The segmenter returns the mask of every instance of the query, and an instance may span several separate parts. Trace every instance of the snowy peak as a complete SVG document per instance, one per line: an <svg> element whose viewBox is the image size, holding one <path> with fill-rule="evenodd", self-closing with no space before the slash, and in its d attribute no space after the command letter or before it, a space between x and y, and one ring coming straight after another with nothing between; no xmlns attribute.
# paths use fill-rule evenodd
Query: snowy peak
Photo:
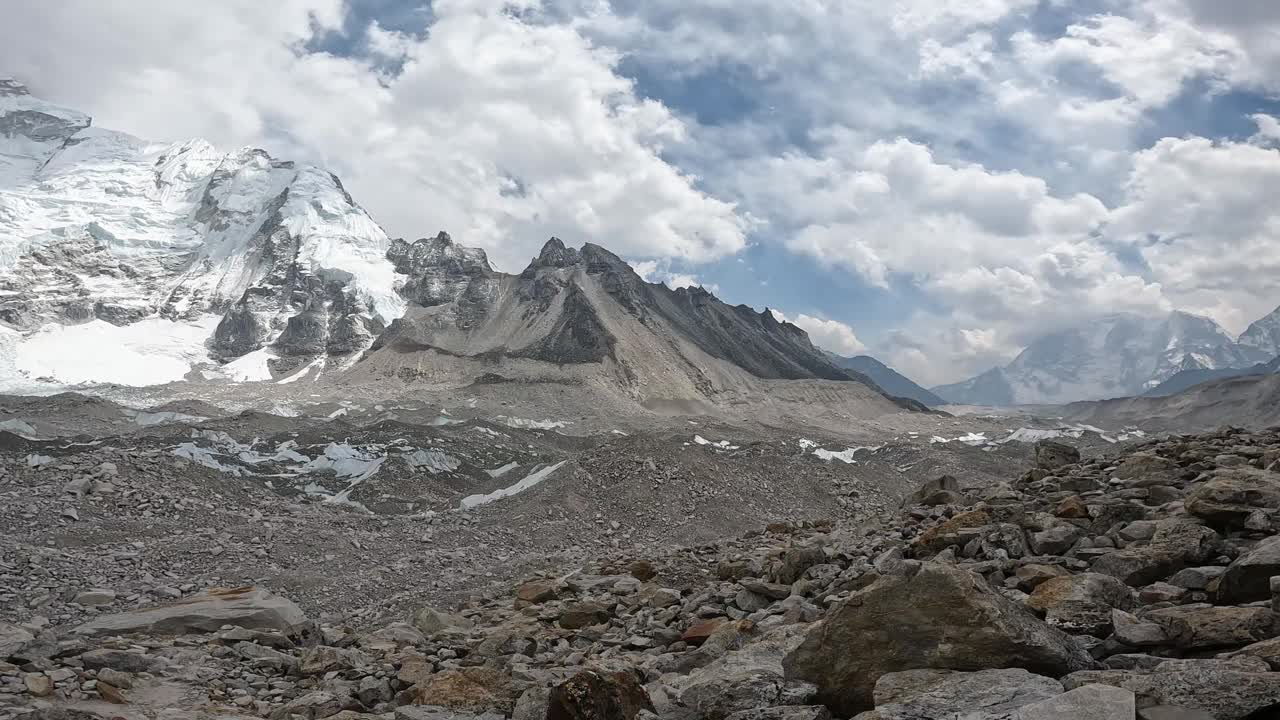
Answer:
<svg viewBox="0 0 1280 720"><path fill-rule="evenodd" d="M132 380L107 373L99 379L66 369L62 357L34 353L44 335L74 344L77 333L95 332L94 343L140 321L159 323L157 332L180 339L168 350L149 347L147 353L175 360L154 382L178 379L199 365L230 359L253 353L286 369L294 357L362 352L385 325L402 315L407 301L396 291L401 280L387 254L392 242L330 172L274 158L261 149L248 148L226 153L199 139L173 144L155 143L91 126L89 116L39 100L17 81L0 82L0 321L7 329L0 347L0 378L16 386L42 378L55 382Z"/></svg>
<svg viewBox="0 0 1280 720"><path fill-rule="evenodd" d="M1255 349L1260 353L1272 357L1280 356L1280 306L1268 315L1252 323L1240 337L1238 341L1240 345Z"/></svg>
<svg viewBox="0 0 1280 720"><path fill-rule="evenodd" d="M1175 311L1166 316L1151 318L1127 314L1105 317L1084 327L1072 328L1046 335L1029 344L1010 364L961 383L934 388L934 392L951 402L976 405L1055 404L1142 394L1180 372L1250 366L1257 361L1256 351L1235 343L1228 333L1211 318Z"/></svg>

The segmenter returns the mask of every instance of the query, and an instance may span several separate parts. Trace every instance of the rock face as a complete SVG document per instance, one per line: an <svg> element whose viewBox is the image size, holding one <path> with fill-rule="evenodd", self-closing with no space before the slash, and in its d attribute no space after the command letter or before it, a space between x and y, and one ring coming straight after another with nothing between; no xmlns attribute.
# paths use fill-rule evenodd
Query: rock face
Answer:
<svg viewBox="0 0 1280 720"><path fill-rule="evenodd" d="M965 570L937 563L925 563L913 577L888 576L852 596L813 631L784 661L787 676L816 684L823 704L846 714L872 708L874 683L885 673L918 668L969 670L1018 667L1055 678L1090 667L1094 661L1064 633L1049 627L1022 608L993 591L981 578Z"/></svg>
<svg viewBox="0 0 1280 720"><path fill-rule="evenodd" d="M136 633L159 634L184 634L196 632L214 632L227 623L253 629L269 629L291 634L302 633L308 622L306 616L294 603L258 588L245 587L225 590L216 590L181 601L126 613L102 616L77 628L77 634L95 636Z"/></svg>

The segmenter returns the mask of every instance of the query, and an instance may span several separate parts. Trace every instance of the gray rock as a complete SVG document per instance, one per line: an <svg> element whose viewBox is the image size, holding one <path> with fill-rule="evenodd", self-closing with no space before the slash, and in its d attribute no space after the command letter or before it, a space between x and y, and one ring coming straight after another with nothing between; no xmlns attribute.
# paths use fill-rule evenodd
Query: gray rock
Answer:
<svg viewBox="0 0 1280 720"><path fill-rule="evenodd" d="M1176 648L1188 649L1225 648L1242 646L1274 637L1277 633L1275 615L1269 608L1251 607L1221 607L1199 604L1154 610L1146 614L1146 620L1161 627Z"/></svg>
<svg viewBox="0 0 1280 720"><path fill-rule="evenodd" d="M1130 586L1140 587L1163 579L1187 567L1200 565L1215 555L1220 541L1218 535L1211 529L1184 519L1174 518L1159 521L1149 544L1130 547L1102 555L1095 560L1092 567L1092 571L1116 577Z"/></svg>
<svg viewBox="0 0 1280 720"><path fill-rule="evenodd" d="M504 720L504 716L498 713L490 712L484 712L478 714L439 707L427 706L403 706L395 708L394 715L394 720Z"/></svg>
<svg viewBox="0 0 1280 720"><path fill-rule="evenodd" d="M1112 610L1112 618L1114 637L1123 644L1133 648L1156 647L1170 643L1169 639L1163 627L1155 623L1143 622L1130 613L1119 610Z"/></svg>
<svg viewBox="0 0 1280 720"><path fill-rule="evenodd" d="M130 673L152 672L165 665L165 661L161 658L140 653L121 650L101 648L80 654L79 659L86 669L94 670L107 669Z"/></svg>
<svg viewBox="0 0 1280 720"><path fill-rule="evenodd" d="M984 718L1007 717L1021 707L1046 700L1063 692L1063 686L1059 681L1017 669L1000 669L972 672L910 671L885 675L877 683L875 695L888 701L878 702L874 712L866 715L877 720L915 720L921 718L960 718L959 711L966 713L963 717ZM893 675L916 675L904 682ZM880 686L885 683L892 685L892 690Z"/></svg>
<svg viewBox="0 0 1280 720"><path fill-rule="evenodd" d="M1205 711L1218 720L1242 720L1257 711L1280 703L1280 673L1271 673L1266 663L1259 660L1230 659L1226 660L1173 660L1164 662L1152 672L1126 671L1085 671L1067 676L1063 681L1067 688L1072 689L1090 684L1105 684L1123 688L1144 699L1144 704L1165 705Z"/></svg>
<svg viewBox="0 0 1280 720"><path fill-rule="evenodd" d="M1203 519L1213 526L1242 528L1256 509L1280 509L1280 474L1246 467L1218 471L1215 476L1195 489L1186 499L1185 506L1188 512Z"/></svg>
<svg viewBox="0 0 1280 720"><path fill-rule="evenodd" d="M9 623L0 622L0 660L6 659L18 653L34 642L35 638L31 633L20 627Z"/></svg>
<svg viewBox="0 0 1280 720"><path fill-rule="evenodd" d="M1274 536L1263 540L1249 552L1237 558L1223 573L1218 588L1218 601L1225 604L1236 604L1271 599L1270 578L1280 574L1280 536Z"/></svg>
<svg viewBox="0 0 1280 720"><path fill-rule="evenodd" d="M1067 444L1050 440L1040 440L1035 445L1035 455L1036 467L1045 470L1054 471L1066 465L1079 463L1081 458L1080 451L1076 448Z"/></svg>
<svg viewBox="0 0 1280 720"><path fill-rule="evenodd" d="M1130 720L1134 718L1136 701L1134 693L1126 689L1103 685L1084 685L1061 695L1021 708L1015 716L1019 720Z"/></svg>
<svg viewBox="0 0 1280 720"><path fill-rule="evenodd" d="M1032 550L1039 555L1059 555L1064 554L1082 537L1083 533L1081 529L1071 524L1061 523L1039 532L1032 533L1030 541Z"/></svg>
<svg viewBox="0 0 1280 720"><path fill-rule="evenodd" d="M729 715L725 720L831 720L832 717L829 710L824 706L785 706L779 707L744 710Z"/></svg>
<svg viewBox="0 0 1280 720"><path fill-rule="evenodd" d="M82 635L99 636L135 633L152 634L180 634L214 632L224 625L236 625L251 629L271 629L293 634L301 633L308 624L305 614L292 602L258 588L237 588L226 590L214 590L176 602L123 613L103 616L79 626L74 632Z"/></svg>
<svg viewBox="0 0 1280 720"><path fill-rule="evenodd" d="M1215 720L1214 715L1204 711L1182 707L1177 707L1165 705L1158 705L1137 710L1137 720Z"/></svg>
<svg viewBox="0 0 1280 720"><path fill-rule="evenodd" d="M1199 567L1187 568L1178 572L1169 580L1171 584L1191 590L1205 590L1211 582L1222 576L1227 569L1219 566L1205 566Z"/></svg>
<svg viewBox="0 0 1280 720"><path fill-rule="evenodd" d="M1045 624L1023 607L997 593L981 577L955 566L925 562L913 577L885 576L869 587L852 595L809 632L803 643L783 660L787 677L814 683L819 689L821 703L846 716L872 707L875 682L886 673L920 668L978 670L1016 667L1052 677L1091 667L1094 661L1069 636Z"/></svg>
<svg viewBox="0 0 1280 720"><path fill-rule="evenodd" d="M463 616L441 611L431 607L423 607L414 614L414 626L425 635L429 637L450 630L464 630L472 627L472 622Z"/></svg>

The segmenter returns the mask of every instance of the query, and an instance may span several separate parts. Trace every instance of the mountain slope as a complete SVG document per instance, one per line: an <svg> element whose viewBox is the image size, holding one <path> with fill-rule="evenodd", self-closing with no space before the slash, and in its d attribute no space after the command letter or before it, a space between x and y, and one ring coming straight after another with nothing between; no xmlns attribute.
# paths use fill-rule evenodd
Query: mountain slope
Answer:
<svg viewBox="0 0 1280 720"><path fill-rule="evenodd" d="M1036 404L1059 404L1080 400L1139 395L1181 371L1243 367L1269 358L1256 348L1239 345L1212 319L1183 312L1175 312L1160 318L1147 318L1125 314L1112 315L1087 326L1050 334L1033 342L1011 363L964 382L932 388L935 393L954 403L985 405Z"/></svg>
<svg viewBox="0 0 1280 720"><path fill-rule="evenodd" d="M865 376L891 396L909 398L932 408L947 403L943 399L872 357L867 355L848 357L830 354L832 361L839 367L857 372Z"/></svg>
<svg viewBox="0 0 1280 720"><path fill-rule="evenodd" d="M654 403L697 398L714 398L760 390L759 381L792 380L835 380L848 391L880 404L889 402L868 378L834 366L800 328L743 305L729 306L701 288L672 289L645 281L619 257L590 242L577 251L553 237L520 275L492 271L482 251L459 247L444 233L434 238L394 243L390 255L407 278L400 292L413 300L404 316L391 324L347 377L354 382L394 378L405 382L455 385L480 379L486 382L553 382L609 390L642 402Z"/></svg>
<svg viewBox="0 0 1280 720"><path fill-rule="evenodd" d="M1160 397L1133 397L1102 401L1073 403L1061 409L1062 416L1069 420L1111 427L1137 426L1149 429L1184 432L1199 429L1214 429L1227 425L1258 428L1280 425L1280 373L1280 363L1271 363L1272 372L1210 381L1172 395Z"/></svg>
<svg viewBox="0 0 1280 720"><path fill-rule="evenodd" d="M1280 356L1280 307L1277 307L1274 311L1251 324L1238 339L1240 345L1255 349L1263 354L1271 356Z"/></svg>

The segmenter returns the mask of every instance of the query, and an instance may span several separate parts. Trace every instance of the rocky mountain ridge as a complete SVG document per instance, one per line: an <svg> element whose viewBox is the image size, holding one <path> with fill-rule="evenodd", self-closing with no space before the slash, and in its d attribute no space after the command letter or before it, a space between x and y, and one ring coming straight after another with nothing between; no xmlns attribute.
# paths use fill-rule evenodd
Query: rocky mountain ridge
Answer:
<svg viewBox="0 0 1280 720"><path fill-rule="evenodd" d="M890 395L913 399L931 408L947 404L948 402L873 357L866 355L847 357L830 354L837 366L860 373L873 381Z"/></svg>
<svg viewBox="0 0 1280 720"><path fill-rule="evenodd" d="M1142 395L1179 373L1248 367L1274 359L1280 352L1266 333L1268 318L1255 323L1238 341L1209 318L1176 311L1165 317L1148 318L1127 314L1111 315L1085 327L1069 329L1038 338L1006 366L995 368L963 382L936 387L931 390L951 403L996 406L1028 404L1054 404ZM1280 317L1275 312L1267 318Z"/></svg>

